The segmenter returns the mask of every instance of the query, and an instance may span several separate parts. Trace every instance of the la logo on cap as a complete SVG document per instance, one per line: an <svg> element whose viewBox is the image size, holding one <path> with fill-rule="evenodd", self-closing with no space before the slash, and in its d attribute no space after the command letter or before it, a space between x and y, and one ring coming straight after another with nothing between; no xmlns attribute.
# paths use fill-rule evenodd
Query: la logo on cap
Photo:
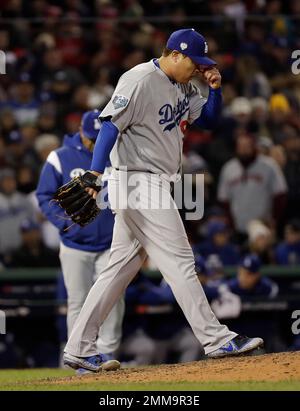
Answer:
<svg viewBox="0 0 300 411"><path fill-rule="evenodd" d="M188 46L187 43L182 42L180 45L181 50L183 50L187 49Z"/></svg>
<svg viewBox="0 0 300 411"><path fill-rule="evenodd" d="M208 45L206 41L205 41L204 45L205 43L205 48L204 51L206 55L208 52Z"/></svg>

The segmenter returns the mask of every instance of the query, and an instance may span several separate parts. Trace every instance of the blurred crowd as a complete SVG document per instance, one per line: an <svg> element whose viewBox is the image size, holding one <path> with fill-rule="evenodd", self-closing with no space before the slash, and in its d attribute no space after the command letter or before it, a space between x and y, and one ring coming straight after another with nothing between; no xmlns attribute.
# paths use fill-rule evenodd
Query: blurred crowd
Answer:
<svg viewBox="0 0 300 411"><path fill-rule="evenodd" d="M173 1L155 0L151 2L97 0L87 3L80 0L52 1L38 0L29 2L16 0L1 2L0 48L6 55L6 74L0 76L0 250L2 265L9 266L13 260L10 255L22 245L22 221L28 219L40 224L45 247L56 250L59 243L55 232L48 223L42 221L33 194L41 167L50 152L59 146L64 134L78 131L82 113L91 108L103 108L109 99L119 76L125 71L137 64L159 55L170 32L176 28L192 25L207 37L210 56L217 61L223 78L224 106L222 116L214 130L201 130L193 126L186 132L184 172L205 173L205 219L194 223L186 222L190 240L197 251L206 256L217 253L224 265L235 265L246 251L257 252L265 263L296 264L300 262L300 237L299 218L300 196L300 76L292 73L292 53L300 44L299 20L300 0L238 1ZM208 89L201 83L204 96Z"/></svg>
<svg viewBox="0 0 300 411"><path fill-rule="evenodd" d="M205 173L205 214L202 221L185 221L190 240L196 256L201 255L208 266L219 267L240 265L245 268L247 257L253 274L259 273L260 264L300 265L300 75L292 72L292 51L300 49L300 0L218 0L210 1L188 0L155 0L149 1L127 0L97 0L86 2L82 0L49 1L43 0L0 0L0 49L6 53L6 74L0 74L0 267L40 267L59 266L57 255L59 244L57 232L41 215L36 202L34 192L42 165L51 151L59 147L65 134L77 132L83 112L95 108L102 109L110 99L119 76L125 71L160 54L171 31L184 27L193 27L207 37L210 58L216 60L222 75L224 104L221 118L213 130L202 130L193 125L187 129L184 148L184 172L189 173ZM258 277L250 276L257 289L271 297L276 295L275 284L260 284ZM168 304L171 297L167 290L152 289ZM236 283L227 284L232 293L239 295L239 275L234 279ZM149 357L167 349L149 343ZM143 335L138 334L135 346L139 347L147 327L144 323ZM148 290L150 280L145 279L145 285L136 285L139 290ZM131 288L127 299L141 298ZM252 282L244 276L242 290ZM208 89L200 82L204 96ZM182 345L191 341L186 335ZM140 300L135 306L145 306ZM176 329L169 333L176 336Z"/></svg>

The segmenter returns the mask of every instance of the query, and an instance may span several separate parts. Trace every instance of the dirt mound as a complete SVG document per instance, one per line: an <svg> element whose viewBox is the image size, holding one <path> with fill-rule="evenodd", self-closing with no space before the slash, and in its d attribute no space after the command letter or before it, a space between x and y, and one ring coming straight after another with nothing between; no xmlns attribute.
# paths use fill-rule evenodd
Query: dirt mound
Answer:
<svg viewBox="0 0 300 411"><path fill-rule="evenodd" d="M143 383L160 381L169 382L187 381L191 382L226 381L230 382L237 381L273 381L300 380L300 352L291 352L287 353L270 354L246 357L241 357L212 360L208 360L183 364L154 366L139 368L122 369L116 372L105 372L94 375L88 375L80 377L72 377L60 379L59 383L67 383L77 381L84 378L84 382L91 381L118 383L143 382ZM52 382L58 382L57 378L56 380Z"/></svg>

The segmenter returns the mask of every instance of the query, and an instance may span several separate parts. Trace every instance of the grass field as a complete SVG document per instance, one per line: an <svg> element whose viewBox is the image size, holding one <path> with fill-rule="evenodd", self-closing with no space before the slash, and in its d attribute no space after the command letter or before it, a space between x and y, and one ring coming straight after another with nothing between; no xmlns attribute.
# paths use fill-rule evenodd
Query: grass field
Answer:
<svg viewBox="0 0 300 411"><path fill-rule="evenodd" d="M92 382L85 377L79 378L66 384L62 384L58 382L54 383L49 382L49 378L59 378L73 375L72 371L49 369L35 369L31 370L9 370L0 372L0 390L11 391L16 391L33 390L38 391L42 390L49 391L73 390L80 391L139 391L139 390L146 391L169 391L184 390L207 391L224 390L228 391L235 390L245 390L249 391L254 390L279 390L300 391L300 381L264 382L247 381L241 382L190 382L186 381L176 382L165 382L161 381L150 383L121 383L98 382L99 381Z"/></svg>
<svg viewBox="0 0 300 411"><path fill-rule="evenodd" d="M160 391L193 390L197 391L234 390L250 391L254 390L279 391L283 390L292 391L300 391L300 353L281 353L283 354L266 355L254 357L204 361L193 363L173 365L153 366L131 369L126 369L111 373L102 373L80 377L75 376L72 370L51 369L5 370L0 371L0 391L22 391L26 390L45 391L51 390L56 391L67 391L71 390L82 391L140 391L154 390Z"/></svg>

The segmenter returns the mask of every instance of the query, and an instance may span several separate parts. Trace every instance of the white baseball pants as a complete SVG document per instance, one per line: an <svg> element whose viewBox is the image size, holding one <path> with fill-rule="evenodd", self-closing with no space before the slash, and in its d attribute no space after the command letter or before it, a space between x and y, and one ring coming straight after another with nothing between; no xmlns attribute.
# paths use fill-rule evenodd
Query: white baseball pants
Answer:
<svg viewBox="0 0 300 411"><path fill-rule="evenodd" d="M60 259L66 288L68 296L67 325L69 336L86 298L96 279L101 275L109 260L109 249L102 252L87 252L68 247L61 243L60 248ZM121 341L122 333L122 322L124 314L124 299L122 295L114 306L111 312L101 327L99 326L97 342L97 351L105 354L114 352L118 349Z"/></svg>
<svg viewBox="0 0 300 411"><path fill-rule="evenodd" d="M169 190L164 185L160 176L142 172L144 183L135 188L134 196L139 199L142 209L120 208L120 198L128 198L128 188L124 182L124 171L113 170L108 182L108 190L111 207L116 213L115 223L109 263L90 291L81 311L74 325L68 342L65 351L75 356L84 357L98 354L96 342L99 328L142 265L147 254L155 263L167 282L171 287L177 301L181 307L195 335L207 354L217 349L235 337L236 333L230 332L226 326L220 324L211 309L195 271L194 258L181 218ZM173 209L146 209L148 204L153 202L162 189L164 196L169 198Z"/></svg>

